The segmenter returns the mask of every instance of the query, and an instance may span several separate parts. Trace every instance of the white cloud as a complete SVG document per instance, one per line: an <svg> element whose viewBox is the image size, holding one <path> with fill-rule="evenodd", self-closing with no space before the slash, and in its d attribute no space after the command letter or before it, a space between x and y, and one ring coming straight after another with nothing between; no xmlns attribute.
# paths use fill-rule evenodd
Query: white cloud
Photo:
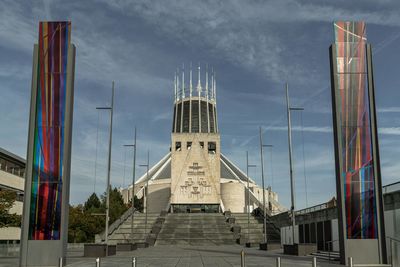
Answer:
<svg viewBox="0 0 400 267"><path fill-rule="evenodd" d="M400 127L382 127L378 128L378 133L384 135L400 135Z"/></svg>
<svg viewBox="0 0 400 267"><path fill-rule="evenodd" d="M377 111L379 113L399 113L400 111L400 107L387 107L385 108L378 108Z"/></svg>

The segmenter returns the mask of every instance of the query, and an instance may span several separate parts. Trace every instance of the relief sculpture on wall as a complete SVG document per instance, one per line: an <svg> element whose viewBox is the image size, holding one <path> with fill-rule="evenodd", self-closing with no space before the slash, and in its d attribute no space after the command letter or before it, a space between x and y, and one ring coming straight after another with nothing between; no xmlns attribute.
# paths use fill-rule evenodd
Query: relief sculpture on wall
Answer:
<svg viewBox="0 0 400 267"><path fill-rule="evenodd" d="M180 193L188 198L201 199L206 195L211 195L212 192L211 185L205 178L205 173L202 166L199 166L197 162L194 162L192 166L189 166L189 170L187 172L187 178L184 182L184 184L180 186Z"/></svg>

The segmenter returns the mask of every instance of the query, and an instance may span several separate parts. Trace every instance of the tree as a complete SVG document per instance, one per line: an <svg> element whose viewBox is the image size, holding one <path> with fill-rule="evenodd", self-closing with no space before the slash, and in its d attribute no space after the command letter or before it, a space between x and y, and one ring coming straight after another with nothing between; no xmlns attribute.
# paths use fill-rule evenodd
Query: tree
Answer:
<svg viewBox="0 0 400 267"><path fill-rule="evenodd" d="M85 211L98 212L99 212L100 208L101 208L101 204L100 200L97 195L96 193L93 193L88 199L85 203L84 206Z"/></svg>
<svg viewBox="0 0 400 267"><path fill-rule="evenodd" d="M20 227L21 225L21 216L14 213L15 214L10 214L10 210L13 206L16 200L16 194L14 191L8 190L1 190L0 193L0 227Z"/></svg>
<svg viewBox="0 0 400 267"><path fill-rule="evenodd" d="M68 238L68 242L75 243L87 242L87 238L86 234L82 229L84 225L86 220L82 205L72 206L70 204L69 211Z"/></svg>
<svg viewBox="0 0 400 267"><path fill-rule="evenodd" d="M103 231L104 231L105 223L106 202L105 193L101 196L101 201L94 192L87 200L84 205L70 206L69 215L69 222L68 241L80 243L87 242L94 242L95 235ZM123 215L123 214L130 206L125 205L122 197L117 188L110 190L110 224Z"/></svg>
<svg viewBox="0 0 400 267"><path fill-rule="evenodd" d="M144 208L144 203L143 203L144 198L138 199L137 196L134 196L134 206L137 211L142 212L143 212ZM130 200L129 203L129 209L132 205L132 200Z"/></svg>
<svg viewBox="0 0 400 267"><path fill-rule="evenodd" d="M129 206L125 204L122 196L118 190L119 189L115 188L110 190L110 201L109 199L110 206L109 213L110 219L109 223L111 224L117 219L120 217L128 210ZM105 211L106 203L106 197L105 193L101 196L102 200L102 207L104 207L104 211Z"/></svg>

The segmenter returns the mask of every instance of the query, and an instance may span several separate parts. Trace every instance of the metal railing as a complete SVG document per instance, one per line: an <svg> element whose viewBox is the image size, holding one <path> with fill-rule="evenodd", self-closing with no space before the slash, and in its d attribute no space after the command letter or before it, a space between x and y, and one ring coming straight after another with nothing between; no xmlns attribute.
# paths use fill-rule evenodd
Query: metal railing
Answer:
<svg viewBox="0 0 400 267"><path fill-rule="evenodd" d="M132 215L132 213L136 212L137 210L132 206L119 218L113 222L110 226L108 230L108 235L110 235L126 220ZM99 234L101 242L105 240L105 231L104 231Z"/></svg>
<svg viewBox="0 0 400 267"><path fill-rule="evenodd" d="M337 205L336 199L335 201L331 201L310 207L296 211L295 214L298 215L306 214L318 211L323 210L330 208L336 207Z"/></svg>
<svg viewBox="0 0 400 267"><path fill-rule="evenodd" d="M331 252L335 252L333 250L333 243L338 242L340 241L338 240L330 240L332 241L328 241L324 243L328 245L328 258L329 264L331 261ZM330 243L331 245L330 247L329 245Z"/></svg>

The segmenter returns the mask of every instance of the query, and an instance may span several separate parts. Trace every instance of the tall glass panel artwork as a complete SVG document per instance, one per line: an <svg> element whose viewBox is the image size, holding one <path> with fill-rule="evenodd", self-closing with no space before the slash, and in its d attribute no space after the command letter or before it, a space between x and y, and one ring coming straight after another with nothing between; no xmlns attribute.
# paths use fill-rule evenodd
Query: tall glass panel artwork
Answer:
<svg viewBox="0 0 400 267"><path fill-rule="evenodd" d="M34 138L31 197L29 228L29 240L60 240L61 210L61 196L63 180L64 122L66 99L66 90L68 47L70 43L71 22L40 22L39 27L39 40L37 89Z"/></svg>
<svg viewBox="0 0 400 267"><path fill-rule="evenodd" d="M336 86L335 90L336 102L336 108L339 122L338 133L341 157L341 178L344 179L343 186L347 239L372 239L377 238L377 216L375 188L374 163L372 152L370 105L368 89L366 58L366 30L364 22L340 22L334 23L335 36L336 58L337 67L335 71Z"/></svg>

